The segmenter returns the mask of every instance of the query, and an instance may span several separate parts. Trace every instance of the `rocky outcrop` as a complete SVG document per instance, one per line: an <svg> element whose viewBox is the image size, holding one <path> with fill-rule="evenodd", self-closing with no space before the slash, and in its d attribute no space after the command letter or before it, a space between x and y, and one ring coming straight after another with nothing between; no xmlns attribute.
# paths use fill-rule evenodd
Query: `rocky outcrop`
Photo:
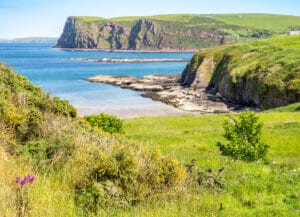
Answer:
<svg viewBox="0 0 300 217"><path fill-rule="evenodd" d="M226 104L217 97L211 94L208 94L205 90L205 88L200 89L186 88L181 86L178 82L179 76L177 75L149 75L139 78L124 75L123 76L98 75L87 79L88 81L108 84L120 87L144 92L142 96L150 98L154 100L163 102L185 111L205 113L221 113L228 112L237 108L237 105L230 104Z"/></svg>
<svg viewBox="0 0 300 217"><path fill-rule="evenodd" d="M79 48L93 48L97 47L97 39L99 32L98 26L94 24L92 24L88 29L82 22L78 21L75 17L69 17L66 22L63 32L61 36L58 40L57 45L58 47Z"/></svg>
<svg viewBox="0 0 300 217"><path fill-rule="evenodd" d="M197 28L182 24L175 21L169 22L157 20L145 19L138 19L134 21L121 21L121 22L102 19L97 21L87 21L79 17L68 17L63 32L58 41L56 47L63 48L103 49L118 50L150 50L175 51L179 50L192 51L197 50L201 47L205 47L219 44L224 42L224 36L217 34L214 32L209 32L201 27Z"/></svg>

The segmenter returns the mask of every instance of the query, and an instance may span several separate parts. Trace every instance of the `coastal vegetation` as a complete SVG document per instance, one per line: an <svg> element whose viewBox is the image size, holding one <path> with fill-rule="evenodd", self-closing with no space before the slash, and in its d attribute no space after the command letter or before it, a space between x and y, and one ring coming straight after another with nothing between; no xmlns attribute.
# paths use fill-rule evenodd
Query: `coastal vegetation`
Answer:
<svg viewBox="0 0 300 217"><path fill-rule="evenodd" d="M264 161L245 162L222 155L216 144L225 142L223 124L229 118L225 115L185 116L179 117L147 117L125 120L123 124L123 134L110 134L102 131L96 123L99 119L110 120L114 123L119 123L119 119L104 114L97 116L89 123L84 118L76 117L72 106L63 100L54 99L39 88L33 85L24 77L17 74L1 63L1 97L0 172L5 175L0 178L0 212L5 216L13 216L25 207L27 216L205 216L213 215L226 216L254 216L261 215L284 216L297 216L299 212L299 176L300 148L298 144L300 127L299 103L275 110L261 113L254 116L265 125L254 125L256 129L261 129L261 141L269 146L269 150ZM14 181L17 177L28 177L28 192L23 194L23 179ZM231 117L236 120L242 116L233 113ZM20 198L28 201L21 203ZM257 134L253 133L253 138L257 138Z"/></svg>
<svg viewBox="0 0 300 217"><path fill-rule="evenodd" d="M222 44L239 42L264 38L280 34L288 34L290 30L294 30L299 28L300 17L295 16L264 14L240 14L216 15L212 14L206 15L177 14L173 15L165 15L134 17L120 17L108 19L101 17L90 17L86 16L68 17L62 34L57 43L57 47L66 48L78 48L124 50L162 50L166 51L179 50L197 50L204 47L210 47Z"/></svg>
<svg viewBox="0 0 300 217"><path fill-rule="evenodd" d="M27 78L17 74L2 63L0 67L0 103L0 122L1 132L0 137L1 145L0 172L5 175L0 178L0 214L6 216L91 216L109 207L120 207L133 205L161 194L178 194L184 190L187 174L183 164L177 160L163 155L156 151L148 151L145 147L117 135L113 136L103 131L114 132L121 130L121 121L117 118L102 114L91 119L76 118L76 111L67 101L52 97L30 83ZM26 174L33 174L36 182L30 184L30 192L22 193L23 186L28 179L22 179L20 188L20 180L13 181L19 177L27 177ZM100 119L102 123L94 126ZM106 123L103 127L102 122Z"/></svg>
<svg viewBox="0 0 300 217"><path fill-rule="evenodd" d="M299 216L299 193L300 185L298 181L300 177L299 165L300 155L299 137L300 133L300 117L299 110L300 102L292 105L275 110L257 113L259 120L264 124L262 128L261 141L269 145L268 153L266 157L267 161L245 162L221 155L217 143L225 142L223 125L228 119L227 115L216 115L169 117L145 117L125 120L125 134L127 138L144 144L151 150L161 150L163 154L167 154L189 165L193 161L201 170L211 171L210 176L218 175L218 169L225 168L219 178L223 186L222 190L198 188L186 192L181 198L152 201L150 203L127 209L124 215L132 216L138 212L137 216L258 216ZM238 115L230 115L234 118L238 118Z"/></svg>

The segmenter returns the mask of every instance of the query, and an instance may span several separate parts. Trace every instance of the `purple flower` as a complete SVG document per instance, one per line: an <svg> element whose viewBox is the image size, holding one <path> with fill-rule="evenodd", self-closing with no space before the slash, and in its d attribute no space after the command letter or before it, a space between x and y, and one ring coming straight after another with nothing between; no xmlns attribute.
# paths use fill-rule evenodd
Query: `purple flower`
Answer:
<svg viewBox="0 0 300 217"><path fill-rule="evenodd" d="M29 180L28 181L28 182L33 183L35 179L34 175L33 177L32 175Z"/></svg>
<svg viewBox="0 0 300 217"><path fill-rule="evenodd" d="M26 177L23 179L22 179L20 183L21 187L22 189L23 187L26 183Z"/></svg>
<svg viewBox="0 0 300 217"><path fill-rule="evenodd" d="M20 184L21 188L25 187L23 186L26 185L27 183L30 184L28 183L32 184L34 182L35 178L35 177L33 174L32 176L28 174L29 175L25 176L22 180L20 177L16 177L16 183Z"/></svg>
<svg viewBox="0 0 300 217"><path fill-rule="evenodd" d="M16 177L15 181L16 183L20 183L21 178L19 177L20 176Z"/></svg>

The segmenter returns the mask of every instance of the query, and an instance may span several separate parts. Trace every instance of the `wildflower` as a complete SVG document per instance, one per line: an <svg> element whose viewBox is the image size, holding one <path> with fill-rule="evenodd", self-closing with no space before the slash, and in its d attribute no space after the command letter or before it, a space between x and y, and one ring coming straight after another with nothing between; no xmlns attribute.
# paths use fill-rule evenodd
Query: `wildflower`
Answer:
<svg viewBox="0 0 300 217"><path fill-rule="evenodd" d="M28 174L29 175L25 176L22 180L20 177L16 177L16 183L21 185L20 186L21 188L25 187L23 186L27 184L32 184L34 182L35 178L36 177L32 175L32 176Z"/></svg>
<svg viewBox="0 0 300 217"><path fill-rule="evenodd" d="M20 177L16 177L16 178L15 182L18 183L20 183L21 179Z"/></svg>
<svg viewBox="0 0 300 217"><path fill-rule="evenodd" d="M25 178L23 179L22 179L20 183L21 187L22 189L23 187L26 183L26 178Z"/></svg>

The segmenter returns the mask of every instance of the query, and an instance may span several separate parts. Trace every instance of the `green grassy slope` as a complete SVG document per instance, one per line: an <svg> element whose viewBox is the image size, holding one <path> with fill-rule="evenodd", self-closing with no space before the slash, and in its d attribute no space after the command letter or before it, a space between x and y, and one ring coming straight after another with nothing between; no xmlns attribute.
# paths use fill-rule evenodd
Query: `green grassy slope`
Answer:
<svg viewBox="0 0 300 217"><path fill-rule="evenodd" d="M251 28L264 29L279 33L286 33L290 30L299 30L300 28L300 20L299 16L282 15L270 14L217 14L212 18L224 22L237 25Z"/></svg>
<svg viewBox="0 0 300 217"><path fill-rule="evenodd" d="M215 170L224 166L223 182L226 188L219 192L211 190L195 190L176 200L169 200L159 201L128 210L131 215L138 213L142 216L158 215L163 216L278 216L298 216L300 207L299 198L300 185L299 181L300 177L300 112L270 112L258 114L260 119L264 124L263 131L263 141L270 145L269 155L269 164L257 163L246 163L232 160L221 155L216 145L217 141L223 141L223 122L227 119L226 115L211 115L196 117L148 117L126 120L126 137L140 142L152 149L158 149L185 162L189 162L195 158L199 166L204 169L211 168ZM289 107L280 109L289 111ZM221 203L223 209L220 209Z"/></svg>

